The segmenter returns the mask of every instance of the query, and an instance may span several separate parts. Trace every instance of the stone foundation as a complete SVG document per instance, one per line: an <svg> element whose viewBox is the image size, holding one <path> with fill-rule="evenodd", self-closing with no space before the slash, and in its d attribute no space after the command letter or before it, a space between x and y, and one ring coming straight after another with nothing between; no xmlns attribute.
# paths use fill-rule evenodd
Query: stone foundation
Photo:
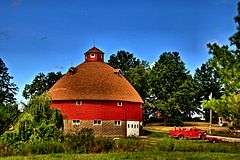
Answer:
<svg viewBox="0 0 240 160"><path fill-rule="evenodd" d="M94 120L80 120L80 124L76 125L72 123L74 122L71 120L64 120L64 132L66 133L71 132L77 129L88 128L90 128L94 130L94 134L97 136L110 137L125 137L126 135L126 123L125 121L121 121L121 125L120 126L116 126L115 124L115 120L108 120L102 121L102 124L100 125L96 125L94 124Z"/></svg>

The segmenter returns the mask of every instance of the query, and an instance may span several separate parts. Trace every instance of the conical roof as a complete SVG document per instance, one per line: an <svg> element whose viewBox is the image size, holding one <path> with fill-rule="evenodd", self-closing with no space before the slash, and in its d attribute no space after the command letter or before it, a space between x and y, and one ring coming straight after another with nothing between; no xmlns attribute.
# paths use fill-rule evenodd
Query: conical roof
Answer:
<svg viewBox="0 0 240 160"><path fill-rule="evenodd" d="M52 100L112 100L123 101L136 102L143 103L143 101L137 92L133 87L124 77L119 70L117 70L108 65L103 62L85 62L73 68L60 79L54 85L49 91L49 94Z"/></svg>
<svg viewBox="0 0 240 160"><path fill-rule="evenodd" d="M85 55L89 53L102 53L103 55L103 52L99 49L94 46L95 47L93 47L86 52Z"/></svg>

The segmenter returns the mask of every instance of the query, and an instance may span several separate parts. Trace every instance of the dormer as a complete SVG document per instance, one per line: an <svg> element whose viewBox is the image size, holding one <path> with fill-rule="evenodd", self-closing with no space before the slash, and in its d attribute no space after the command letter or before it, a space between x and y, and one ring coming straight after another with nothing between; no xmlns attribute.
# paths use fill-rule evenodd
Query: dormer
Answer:
<svg viewBox="0 0 240 160"><path fill-rule="evenodd" d="M85 62L104 62L104 53L99 49L95 47L94 47L90 49L85 53Z"/></svg>

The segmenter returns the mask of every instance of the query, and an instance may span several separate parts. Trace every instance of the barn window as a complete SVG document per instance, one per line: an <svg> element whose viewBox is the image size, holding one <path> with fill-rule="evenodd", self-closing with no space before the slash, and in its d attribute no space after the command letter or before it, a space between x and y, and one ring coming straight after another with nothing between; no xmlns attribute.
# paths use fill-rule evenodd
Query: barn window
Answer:
<svg viewBox="0 0 240 160"><path fill-rule="evenodd" d="M95 58L95 54L91 53L93 54L90 54L90 58Z"/></svg>
<svg viewBox="0 0 240 160"><path fill-rule="evenodd" d="M74 120L72 121L73 125L80 125L80 120Z"/></svg>
<svg viewBox="0 0 240 160"><path fill-rule="evenodd" d="M82 105L82 101L78 100L76 101L76 105Z"/></svg>
<svg viewBox="0 0 240 160"><path fill-rule="evenodd" d="M114 121L114 125L117 126L121 126L121 121Z"/></svg>
<svg viewBox="0 0 240 160"><path fill-rule="evenodd" d="M96 125L102 125L102 121L100 120L94 120L93 124Z"/></svg>
<svg viewBox="0 0 240 160"><path fill-rule="evenodd" d="M120 100L118 103L117 101L117 106L123 106L123 104Z"/></svg>

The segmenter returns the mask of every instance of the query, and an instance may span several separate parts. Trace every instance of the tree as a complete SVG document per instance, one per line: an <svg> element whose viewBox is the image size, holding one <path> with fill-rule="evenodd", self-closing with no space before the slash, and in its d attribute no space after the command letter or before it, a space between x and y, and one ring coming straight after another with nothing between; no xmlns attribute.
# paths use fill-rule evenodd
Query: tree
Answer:
<svg viewBox="0 0 240 160"><path fill-rule="evenodd" d="M50 107L51 101L47 94L45 93L44 93L39 96L35 96L31 98L25 108L23 113L21 113L18 119L18 120L13 127L13 130L4 133L2 137L6 143L14 143L18 142L31 143L35 143L41 141L57 140L61 140L63 124L63 118L59 111L57 110L52 110ZM15 138L9 138L12 134Z"/></svg>
<svg viewBox="0 0 240 160"><path fill-rule="evenodd" d="M18 113L18 108L16 104L16 98L14 97L17 91L17 89L16 84L10 81L14 78L8 74L8 69L2 59L0 57L0 134L2 134L14 121L17 117Z"/></svg>
<svg viewBox="0 0 240 160"><path fill-rule="evenodd" d="M1 106L0 104L0 135L12 125L17 118L19 114L18 106L15 104L5 104L7 105L2 104Z"/></svg>
<svg viewBox="0 0 240 160"><path fill-rule="evenodd" d="M108 64L114 68L118 69L122 69L120 70L126 75L128 75L128 72L130 68L135 68L135 67L140 65L141 63L144 67L145 66L148 64L144 61L142 61L136 58L133 54L123 50L121 50L116 53L118 54L112 54L109 59L108 62Z"/></svg>
<svg viewBox="0 0 240 160"><path fill-rule="evenodd" d="M194 76L194 80L197 88L197 91L195 96L197 103L196 103L200 109L201 108L201 104L203 100L207 100L209 99L209 95L212 94L212 97L215 98L220 98L222 94L223 90L221 86L220 80L218 75L216 71L213 67L210 66L210 61L207 62L201 65L201 67L196 69ZM205 118L206 121L209 121L209 109L204 109L204 113L203 114ZM213 113L214 120L215 122L218 118L216 113Z"/></svg>
<svg viewBox="0 0 240 160"><path fill-rule="evenodd" d="M114 68L117 69L121 69L124 75L134 87L138 92L144 100L146 99L149 94L149 85L148 81L149 71L150 70L149 67L148 63L146 61L142 61L134 56L133 54L126 51L120 50L122 51L118 51L117 54L115 54L111 55L109 61L108 59L108 64Z"/></svg>
<svg viewBox="0 0 240 160"><path fill-rule="evenodd" d="M5 104L14 103L16 102L16 98L14 97L17 91L17 89L16 84L10 81L14 78L8 74L8 69L2 59L0 57L0 103L1 105Z"/></svg>
<svg viewBox="0 0 240 160"><path fill-rule="evenodd" d="M193 96L195 95L195 87L191 76L187 70L186 70L184 62L180 59L179 53L175 52L166 52L161 54L159 59L152 68L150 76L150 81L154 106L160 111L162 115L169 117L169 123L181 123L182 119L190 118L193 113L198 111L198 109L194 107L194 100Z"/></svg>
<svg viewBox="0 0 240 160"><path fill-rule="evenodd" d="M23 96L27 99L37 95L40 95L45 92L49 90L56 82L58 80L62 77L62 73L60 72L55 72L57 73L51 72L46 75L42 73L37 74L31 84L26 84L24 89L23 92Z"/></svg>
<svg viewBox="0 0 240 160"><path fill-rule="evenodd" d="M208 44L209 50L209 52L212 56L211 65L216 71L220 77L220 79L224 88L224 95L219 99L213 99L208 101L204 101L204 106L208 108L212 108L214 110L222 116L223 116L227 119L231 119L235 125L239 125L238 118L239 120L240 115L239 104L240 94L238 94L234 93L240 89L240 1L238 4L238 14L235 18L235 21L237 25L237 31L230 39L229 38L231 47L228 45L219 46L217 43L212 44Z"/></svg>
<svg viewBox="0 0 240 160"><path fill-rule="evenodd" d="M130 68L128 72L128 76L127 78L129 81L134 87L138 92L140 95L144 100L148 97L149 97L149 89L150 91L149 78L150 68L147 68L143 65L141 64L133 68Z"/></svg>

